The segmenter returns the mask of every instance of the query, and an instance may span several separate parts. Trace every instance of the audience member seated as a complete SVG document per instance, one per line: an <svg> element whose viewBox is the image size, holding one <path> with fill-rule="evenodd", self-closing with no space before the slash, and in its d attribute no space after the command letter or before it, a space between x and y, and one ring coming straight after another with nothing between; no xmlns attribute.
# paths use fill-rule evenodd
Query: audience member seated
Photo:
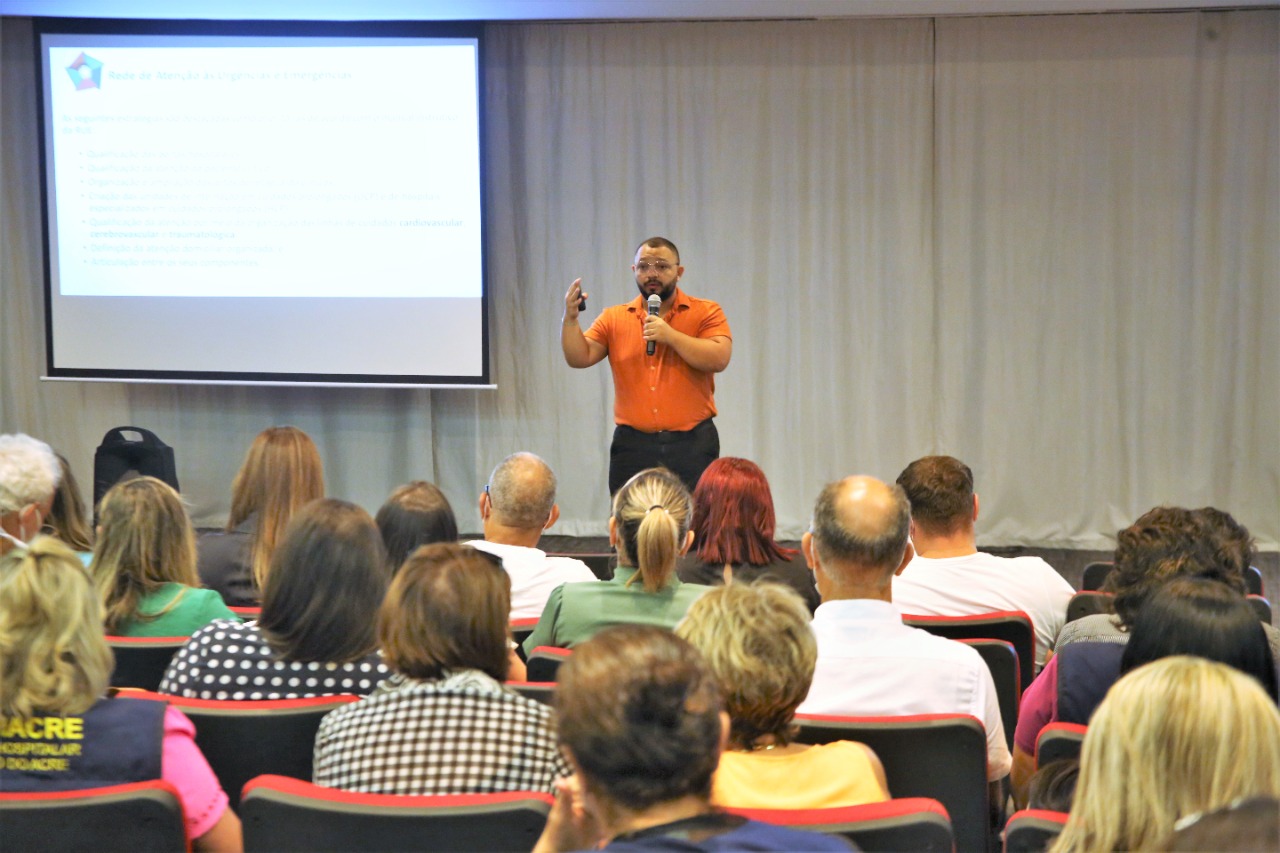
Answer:
<svg viewBox="0 0 1280 853"><path fill-rule="evenodd" d="M1080 641L1125 643L1133 619L1148 596L1169 581L1189 574L1221 581L1243 594L1247 592L1244 573L1257 551L1247 529L1226 512L1210 507L1193 510L1164 506L1151 509L1118 535L1113 570L1108 576L1102 591L1113 593L1113 614L1095 614L1067 623L1060 632L1057 647ZM1269 625L1264 625L1273 654L1280 660L1280 631Z"/></svg>
<svg viewBox="0 0 1280 853"><path fill-rule="evenodd" d="M319 453L312 439L296 427L283 426L267 429L256 437L233 481L231 509L225 531L204 534L198 541L198 570L204 585L218 591L229 606L256 606L260 604L273 554L292 516L304 505L324 496L323 468Z"/></svg>
<svg viewBox="0 0 1280 853"><path fill-rule="evenodd" d="M356 792L411 795L486 793L513 790L553 791L555 779L569 773L557 748L550 708L504 688L509 662L510 579L489 556L453 542L421 546L397 572L378 616L378 637L384 658L394 674L369 697L330 713L323 720L315 742L315 783Z"/></svg>
<svg viewBox="0 0 1280 853"><path fill-rule="evenodd" d="M1110 686L1125 673L1145 663L1171 655L1194 655L1227 664L1256 678L1273 698L1277 695L1276 665L1261 622L1242 594L1218 581L1184 576L1169 583L1149 596L1134 620L1128 644L1077 642L1064 647L1023 695L1015 737L1013 784L1018 799L1034 766L1035 745L1041 730L1053 721L1087 724Z"/></svg>
<svg viewBox="0 0 1280 853"><path fill-rule="evenodd" d="M718 811L710 802L712 780L729 726L713 675L695 649L666 630L651 626L629 625L605 629L578 647L561 669L555 701L560 742L575 775L559 783L556 803L534 853L558 853L570 850L639 851L821 851L850 849L844 839L768 825Z"/></svg>
<svg viewBox="0 0 1280 853"><path fill-rule="evenodd" d="M889 799L883 766L871 748L848 740L813 746L793 742L795 709L809 690L818 653L807 608L801 598L787 587L763 581L716 587L693 603L675 632L701 652L720 689L731 724L728 744L721 757L712 788L712 802L723 807L808 809L849 806Z"/></svg>
<svg viewBox="0 0 1280 853"><path fill-rule="evenodd" d="M902 488L860 475L827 485L819 497L813 513L812 529L802 537L802 550L813 571L822 601L812 622L819 650L812 687L798 710L801 714L876 715L963 714L974 716L984 724L988 745L988 777L998 781L1009 773L1010 759L992 675L977 651L964 644L904 625L901 612L893 602L894 579L912 561L913 551L908 536L910 509Z"/></svg>
<svg viewBox="0 0 1280 853"><path fill-rule="evenodd" d="M1063 812L1070 812L1079 775L1079 760L1072 758L1064 758L1049 762L1035 772L1029 783L1027 808Z"/></svg>
<svg viewBox="0 0 1280 853"><path fill-rule="evenodd" d="M60 478L49 513L45 520L42 532L55 537L76 551L85 565L89 562L93 548L94 535L87 516L84 502L77 482L66 458L60 454L56 454L60 472Z"/></svg>
<svg viewBox="0 0 1280 853"><path fill-rule="evenodd" d="M0 435L0 554L4 554L12 547L21 545L38 534L50 512L60 477L60 471L56 455L46 443L21 433Z"/></svg>
<svg viewBox="0 0 1280 853"><path fill-rule="evenodd" d="M1117 681L1095 713L1083 744L1079 778L1069 819L1051 850L1055 853L1163 849L1178 819L1199 812L1220 808L1244 797L1280 795L1280 711L1256 680L1226 665L1188 656L1171 656L1141 667Z"/></svg>
<svg viewBox="0 0 1280 853"><path fill-rule="evenodd" d="M1030 617L1035 630L1037 671L1042 666L1065 622L1067 606L1075 590L1053 567L1037 556L1006 558L977 551L975 525L980 511L971 468L951 456L928 456L909 463L896 480L906 493L911 507L911 537L916 556L894 583L894 602L905 615L964 616L1000 611L1023 611Z"/></svg>
<svg viewBox="0 0 1280 853"><path fill-rule="evenodd" d="M484 490L479 497L479 508L483 526L484 539L465 543L498 557L511 579L511 619L539 618L554 588L568 582L595 582L597 577L584 562L573 558L550 556L536 547L544 530L552 526L560 516L556 501L556 476L544 460L531 453L516 453L506 458L494 469Z"/></svg>
<svg viewBox="0 0 1280 853"><path fill-rule="evenodd" d="M689 528L692 513L691 496L679 478L664 468L652 468L641 471L625 483L615 496L609 526L610 545L616 549L618 564L612 580L565 584L553 591L536 626L523 645L526 652L543 645L569 647L588 638L600 629L617 624L646 624L673 629L695 599L710 589L706 586L682 583L675 574L676 559L688 550L693 535Z"/></svg>
<svg viewBox="0 0 1280 853"><path fill-rule="evenodd" d="M195 633L171 661L160 687L161 692L201 699L277 699L339 694L368 695L389 673L378 657L375 618L390 579L381 538L368 512L346 501L323 499L304 506L290 522L267 571L261 613L257 622L239 623L217 622Z"/></svg>
<svg viewBox="0 0 1280 853"><path fill-rule="evenodd" d="M432 483L424 481L414 481L396 488L374 516L387 552L388 563L393 575L409 556L420 546L437 542L455 542L458 538L456 519L450 504L441 490Z"/></svg>
<svg viewBox="0 0 1280 853"><path fill-rule="evenodd" d="M119 636L186 637L217 619L237 619L216 591L199 588L193 527L178 494L167 484L153 477L141 477L116 483L103 497L99 507L99 543L88 568L104 604L106 633Z"/></svg>
<svg viewBox="0 0 1280 853"><path fill-rule="evenodd" d="M106 689L114 661L103 634L101 606L85 569L75 553L53 537L37 536L29 546L16 546L0 558L0 711L0 788L6 792L73 790L161 779L175 786L182 802L188 834L197 850L236 851L241 848L240 825L206 760L194 743L194 729L189 719L163 702L126 698ZM8 839L16 850L24 842Z"/></svg>
<svg viewBox="0 0 1280 853"><path fill-rule="evenodd" d="M768 482L763 471L752 461L734 457L722 457L712 462L703 473L693 493L694 508L692 525L694 543L690 552L680 558L677 569L678 576L684 582L715 586L734 580L750 581L762 578L789 585L802 596L811 613L820 602L812 576L797 550L783 548L774 538L776 522L774 506Z"/></svg>

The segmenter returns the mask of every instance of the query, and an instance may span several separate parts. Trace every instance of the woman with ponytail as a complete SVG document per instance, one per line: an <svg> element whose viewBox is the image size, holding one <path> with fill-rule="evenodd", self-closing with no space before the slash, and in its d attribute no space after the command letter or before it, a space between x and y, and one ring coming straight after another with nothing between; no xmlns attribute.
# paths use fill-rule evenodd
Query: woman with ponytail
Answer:
<svg viewBox="0 0 1280 853"><path fill-rule="evenodd" d="M711 587L681 582L674 571L679 557L686 553L692 542L692 498L678 476L663 468L642 470L623 485L615 496L609 526L610 545L616 549L618 565L611 581L565 584L553 591L535 629L523 645L526 652L543 645L569 647L614 624L643 624L672 629L683 617L690 605Z"/></svg>

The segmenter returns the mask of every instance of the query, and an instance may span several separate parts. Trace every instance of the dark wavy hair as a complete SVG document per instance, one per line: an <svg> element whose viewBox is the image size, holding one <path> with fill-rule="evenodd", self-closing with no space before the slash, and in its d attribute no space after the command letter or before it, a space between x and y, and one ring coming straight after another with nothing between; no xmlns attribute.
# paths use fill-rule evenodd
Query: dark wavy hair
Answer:
<svg viewBox="0 0 1280 853"><path fill-rule="evenodd" d="M667 630L651 626L623 625L605 629L579 645L559 670L555 701L559 738L580 767L586 786L594 793L633 811L692 795L708 800L719 757L721 701L716 681L696 649Z"/></svg>
<svg viewBox="0 0 1280 853"><path fill-rule="evenodd" d="M768 481L760 467L746 458L722 457L715 460L705 469L693 493L694 507L692 527L695 534L695 551L700 562L717 566L726 564L760 566L792 559L798 552L782 547L775 539L776 515Z"/></svg>
<svg viewBox="0 0 1280 853"><path fill-rule="evenodd" d="M1122 626L1128 630L1148 596L1171 580L1181 577L1201 577L1222 582L1243 595L1245 591L1244 572L1248 563L1241 561L1242 551L1234 543L1242 530L1245 541L1251 542L1247 531L1226 513L1208 508L1198 510L1161 506L1148 511L1127 528L1118 532L1114 560L1115 567L1103 585L1103 591L1114 593L1113 606Z"/></svg>

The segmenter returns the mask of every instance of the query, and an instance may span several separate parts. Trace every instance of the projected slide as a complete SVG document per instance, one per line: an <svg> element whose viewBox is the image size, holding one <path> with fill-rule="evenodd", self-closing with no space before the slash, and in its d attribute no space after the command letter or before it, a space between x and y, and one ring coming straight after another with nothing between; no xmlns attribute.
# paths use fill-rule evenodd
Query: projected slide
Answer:
<svg viewBox="0 0 1280 853"><path fill-rule="evenodd" d="M477 38L382 38L45 33L42 37L52 337L56 367L196 373L413 375L476 379L483 371L483 240ZM94 341L105 330L124 329L123 339L105 347ZM270 334L270 347L227 345ZM413 344L387 341L395 331L414 336Z"/></svg>

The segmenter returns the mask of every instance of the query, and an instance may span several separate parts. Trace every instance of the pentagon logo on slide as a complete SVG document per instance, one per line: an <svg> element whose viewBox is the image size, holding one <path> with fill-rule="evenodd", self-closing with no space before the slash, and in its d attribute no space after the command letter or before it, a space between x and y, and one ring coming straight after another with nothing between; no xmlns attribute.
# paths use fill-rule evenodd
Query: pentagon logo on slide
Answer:
<svg viewBox="0 0 1280 853"><path fill-rule="evenodd" d="M66 69L71 78L76 85L77 90L101 88L101 71L103 63L81 52L70 66Z"/></svg>

